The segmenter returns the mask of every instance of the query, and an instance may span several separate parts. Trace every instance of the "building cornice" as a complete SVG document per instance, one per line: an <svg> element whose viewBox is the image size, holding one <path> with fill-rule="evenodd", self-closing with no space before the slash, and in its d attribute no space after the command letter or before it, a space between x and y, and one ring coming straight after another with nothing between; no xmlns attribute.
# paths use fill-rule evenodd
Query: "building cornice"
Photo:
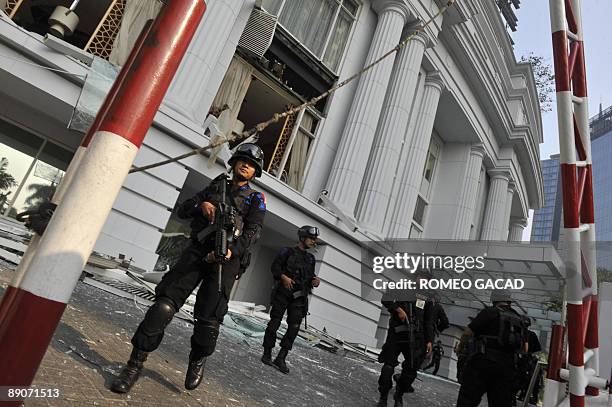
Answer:
<svg viewBox="0 0 612 407"><path fill-rule="evenodd" d="M478 13L478 9L475 4L475 0L455 0L452 6L446 11L444 21L444 25L453 25L463 23L471 19L474 15ZM435 4L440 8L447 6L449 0L435 0Z"/></svg>

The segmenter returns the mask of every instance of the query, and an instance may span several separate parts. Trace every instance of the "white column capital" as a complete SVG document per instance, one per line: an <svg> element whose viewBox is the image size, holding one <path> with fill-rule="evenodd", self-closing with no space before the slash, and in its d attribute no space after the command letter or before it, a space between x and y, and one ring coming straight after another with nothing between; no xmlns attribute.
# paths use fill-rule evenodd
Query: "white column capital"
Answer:
<svg viewBox="0 0 612 407"><path fill-rule="evenodd" d="M486 152L484 145L481 143L476 143L471 145L470 154L479 156L484 159Z"/></svg>
<svg viewBox="0 0 612 407"><path fill-rule="evenodd" d="M425 48L431 46L432 41L429 35L423 30L416 31L413 29L409 29L404 38L408 38L409 36L413 36L410 41L417 41L421 43Z"/></svg>
<svg viewBox="0 0 612 407"><path fill-rule="evenodd" d="M525 217L511 216L510 219L510 224L511 228L512 226L524 228L527 226L528 222L526 218Z"/></svg>
<svg viewBox="0 0 612 407"><path fill-rule="evenodd" d="M374 0L372 3L372 8L379 16L386 12L395 12L403 16L404 22L406 22L411 14L410 10L406 1L404 0Z"/></svg>
<svg viewBox="0 0 612 407"><path fill-rule="evenodd" d="M510 217L510 221L508 237L507 241L514 242L521 242L523 234L524 229L527 225L527 219L523 217L516 217L512 216L514 217Z"/></svg>
<svg viewBox="0 0 612 407"><path fill-rule="evenodd" d="M510 178L508 185L508 192L514 194L515 191L516 193L516 183L511 179Z"/></svg>
<svg viewBox="0 0 612 407"><path fill-rule="evenodd" d="M432 71L427 73L425 80L424 86L437 88L440 92L445 88L445 86L441 73L438 71Z"/></svg>
<svg viewBox="0 0 612 407"><path fill-rule="evenodd" d="M506 182L510 182L511 178L511 175L509 171L504 169L491 169L487 171L487 172L491 179L491 180L498 179L502 179L506 181Z"/></svg>

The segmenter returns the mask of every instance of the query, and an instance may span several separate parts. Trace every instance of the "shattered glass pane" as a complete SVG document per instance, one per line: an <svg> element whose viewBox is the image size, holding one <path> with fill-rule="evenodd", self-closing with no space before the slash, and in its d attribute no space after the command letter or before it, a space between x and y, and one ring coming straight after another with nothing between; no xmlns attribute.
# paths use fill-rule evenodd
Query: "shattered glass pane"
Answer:
<svg viewBox="0 0 612 407"><path fill-rule="evenodd" d="M119 72L120 68L99 57L94 57L91 67L87 75L85 82L67 128L85 133L92 124L97 113L114 82Z"/></svg>
<svg viewBox="0 0 612 407"><path fill-rule="evenodd" d="M61 180L63 176L63 171L41 161L37 161L34 172L35 176L46 180L52 183L57 185Z"/></svg>

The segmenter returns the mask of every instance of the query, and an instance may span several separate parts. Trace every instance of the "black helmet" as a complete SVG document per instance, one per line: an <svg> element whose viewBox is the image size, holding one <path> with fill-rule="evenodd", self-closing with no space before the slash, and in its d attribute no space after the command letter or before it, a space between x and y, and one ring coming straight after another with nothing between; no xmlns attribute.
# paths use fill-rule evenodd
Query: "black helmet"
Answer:
<svg viewBox="0 0 612 407"><path fill-rule="evenodd" d="M512 296L510 291L506 289L494 289L496 290L492 290L490 298L491 303L502 302L512 302Z"/></svg>
<svg viewBox="0 0 612 407"><path fill-rule="evenodd" d="M236 148L236 150L232 156L228 161L228 163L232 168L239 159L244 159L248 161L254 165L256 169L255 177L259 177L261 176L264 163L264 155L262 149L258 145L251 143L243 143Z"/></svg>
<svg viewBox="0 0 612 407"><path fill-rule="evenodd" d="M308 237L313 238L317 238L319 235L319 230L317 227L305 225L305 226L300 227L298 230L298 236L300 239Z"/></svg>

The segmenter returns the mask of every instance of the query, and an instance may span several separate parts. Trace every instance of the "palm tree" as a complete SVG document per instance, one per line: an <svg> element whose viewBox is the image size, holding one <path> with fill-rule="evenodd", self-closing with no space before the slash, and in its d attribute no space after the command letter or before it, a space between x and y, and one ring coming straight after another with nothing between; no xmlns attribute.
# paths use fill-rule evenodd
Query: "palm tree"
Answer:
<svg viewBox="0 0 612 407"><path fill-rule="evenodd" d="M32 192L30 196L27 197L24 203L30 209L37 207L44 202L50 201L56 189L56 184L47 185L45 184L30 184L27 188L27 190Z"/></svg>
<svg viewBox="0 0 612 407"><path fill-rule="evenodd" d="M0 161L0 191L4 191L17 185L17 183L13 176L7 172L7 168L9 163L8 159L3 157Z"/></svg>
<svg viewBox="0 0 612 407"><path fill-rule="evenodd" d="M13 176L7 172L7 169L9 162L4 156L0 161L0 191L3 191L11 188L17 185L17 183ZM0 193L0 213L3 213L8 201L8 196L12 193L9 191L4 193Z"/></svg>

